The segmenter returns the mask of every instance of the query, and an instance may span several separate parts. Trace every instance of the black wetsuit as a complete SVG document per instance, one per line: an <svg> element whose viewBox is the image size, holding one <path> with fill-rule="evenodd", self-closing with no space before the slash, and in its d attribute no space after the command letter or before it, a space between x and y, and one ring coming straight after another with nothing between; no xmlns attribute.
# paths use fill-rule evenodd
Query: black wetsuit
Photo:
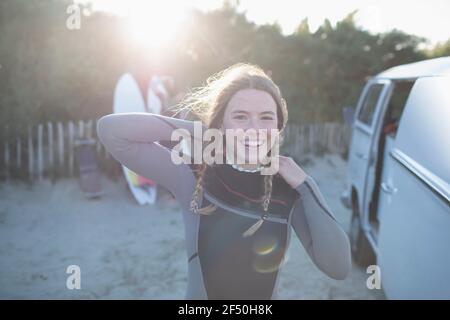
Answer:
<svg viewBox="0 0 450 320"><path fill-rule="evenodd" d="M234 213L230 210L244 212L256 216L263 212L261 198L264 192L264 178L259 172L251 173L238 171L227 164L208 167L205 178L205 190L207 194L204 205L215 204L217 208L214 214L200 217L199 242L199 256L204 275L205 288L210 299L246 299L250 298L259 299L270 299L287 246L288 227L287 220L296 200L299 195L279 176L274 176L272 198L268 211L271 217L276 217L282 221L265 221L257 232L249 238L241 235L255 222L254 218Z"/></svg>
<svg viewBox="0 0 450 320"><path fill-rule="evenodd" d="M146 113L110 114L101 118L97 126L98 136L108 151L121 163L138 174L160 183L174 194L181 206L184 224L188 266L188 286L185 299L278 299L277 282L290 238L290 231L294 230L307 252L318 268L334 279L344 279L351 268L350 247L347 236L329 209L315 181L308 175L305 181L295 189L291 188L280 175L275 175L273 179L272 196L268 211L268 218L254 234L243 238L243 233L263 215L261 200L264 190L264 177L258 173L241 172L227 164L210 166L205 172L203 190L200 201L201 207L213 204L218 208L210 215L195 214L189 209L196 182L191 166L186 164L176 165L171 160L170 150L156 142L170 139L173 128L183 128L193 132L193 122Z"/></svg>

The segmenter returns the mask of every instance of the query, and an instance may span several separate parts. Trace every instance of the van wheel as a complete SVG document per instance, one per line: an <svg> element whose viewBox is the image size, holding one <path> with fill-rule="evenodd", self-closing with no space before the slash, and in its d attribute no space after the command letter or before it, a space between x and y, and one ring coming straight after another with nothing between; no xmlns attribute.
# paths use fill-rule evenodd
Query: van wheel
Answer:
<svg viewBox="0 0 450 320"><path fill-rule="evenodd" d="M361 227L360 216L357 204L353 203L352 217L351 222L349 234L352 256L355 263L359 266L364 268L370 265L375 263L375 257L373 251Z"/></svg>

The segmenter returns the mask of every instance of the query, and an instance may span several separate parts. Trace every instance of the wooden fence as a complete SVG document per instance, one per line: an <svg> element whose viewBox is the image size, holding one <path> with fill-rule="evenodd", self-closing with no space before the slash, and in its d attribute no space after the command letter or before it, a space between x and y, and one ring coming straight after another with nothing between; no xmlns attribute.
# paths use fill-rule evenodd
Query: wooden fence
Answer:
<svg viewBox="0 0 450 320"><path fill-rule="evenodd" d="M341 123L331 122L327 122L323 123L319 123L295 125L288 125L285 132L282 150L290 156L300 160L306 156L312 154L334 153L345 154L348 148L351 135L351 128L348 126Z"/></svg>
<svg viewBox="0 0 450 320"><path fill-rule="evenodd" d="M88 121L47 123L28 127L25 134L14 136L8 133L8 128L4 128L5 134L0 146L0 180L19 178L32 181L47 178L55 179L59 177L76 175L75 150L75 141L79 138L90 138L96 140L95 147L100 168L110 167L115 161L104 148L97 138L96 133L96 118ZM305 155L325 153L345 153L348 147L350 132L349 127L339 123L316 123L314 124L289 125L286 129L282 151L297 159L302 159Z"/></svg>

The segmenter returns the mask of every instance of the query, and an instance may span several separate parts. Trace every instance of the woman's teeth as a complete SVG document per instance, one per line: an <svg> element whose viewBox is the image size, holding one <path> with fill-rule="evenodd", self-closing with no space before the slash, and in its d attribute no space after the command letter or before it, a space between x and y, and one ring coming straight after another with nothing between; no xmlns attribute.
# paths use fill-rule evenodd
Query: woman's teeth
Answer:
<svg viewBox="0 0 450 320"><path fill-rule="evenodd" d="M243 144L247 147L258 147L262 145L264 143L261 141L247 141Z"/></svg>

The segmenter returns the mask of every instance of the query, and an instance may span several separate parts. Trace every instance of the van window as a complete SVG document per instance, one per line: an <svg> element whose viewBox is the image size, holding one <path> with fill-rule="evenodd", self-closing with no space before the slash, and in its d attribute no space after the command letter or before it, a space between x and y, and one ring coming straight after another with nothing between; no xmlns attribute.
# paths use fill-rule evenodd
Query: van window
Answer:
<svg viewBox="0 0 450 320"><path fill-rule="evenodd" d="M372 125L373 118L379 98L385 84L373 84L369 89L364 99L363 104L361 108L358 116L358 120L370 126Z"/></svg>
<svg viewBox="0 0 450 320"><path fill-rule="evenodd" d="M392 95L390 99L389 103L385 117L383 129L384 133L391 136L391 137L395 138L397 131L399 122L403 112L405 105L410 93L414 83L413 81L403 81L399 82L395 82Z"/></svg>

